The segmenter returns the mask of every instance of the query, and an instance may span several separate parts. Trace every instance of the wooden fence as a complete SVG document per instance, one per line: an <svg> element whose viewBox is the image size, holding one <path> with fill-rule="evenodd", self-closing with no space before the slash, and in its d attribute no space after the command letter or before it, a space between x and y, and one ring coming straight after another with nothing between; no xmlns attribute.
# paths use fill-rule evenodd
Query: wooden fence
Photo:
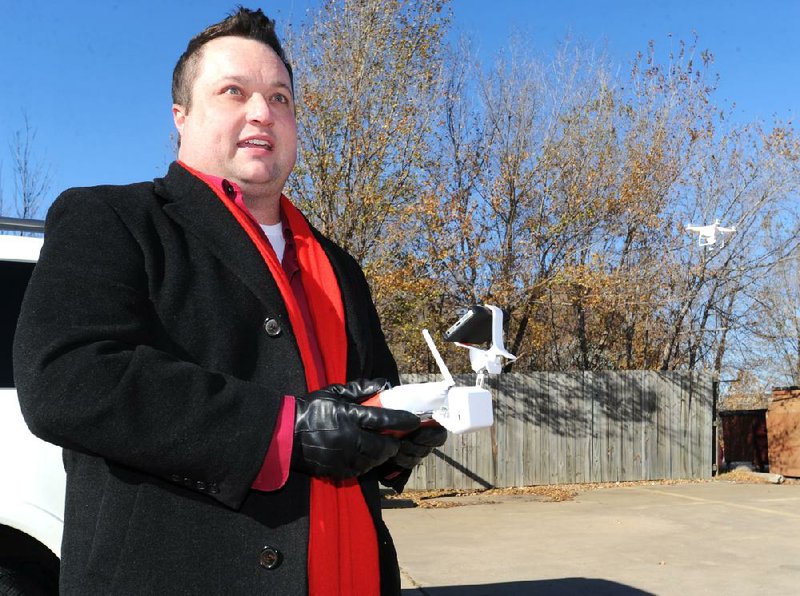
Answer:
<svg viewBox="0 0 800 596"><path fill-rule="evenodd" d="M711 376L703 373L636 371L598 372L508 374L490 377L488 385L493 396L495 423L493 428L457 436L451 434L446 444L437 450L415 469L407 485L407 489L478 488L678 478L709 478L712 473L713 386ZM404 383L435 380L434 375L403 375ZM456 375L457 384L474 384L474 375Z"/></svg>

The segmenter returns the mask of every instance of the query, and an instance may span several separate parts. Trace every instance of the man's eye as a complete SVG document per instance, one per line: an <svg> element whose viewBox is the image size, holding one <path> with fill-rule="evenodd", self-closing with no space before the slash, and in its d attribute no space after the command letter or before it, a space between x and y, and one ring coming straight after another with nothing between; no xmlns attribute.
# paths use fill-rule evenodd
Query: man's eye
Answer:
<svg viewBox="0 0 800 596"><path fill-rule="evenodd" d="M287 103L290 101L289 100L284 94L278 93L274 95L273 96L273 100L279 103Z"/></svg>
<svg viewBox="0 0 800 596"><path fill-rule="evenodd" d="M224 93L234 95L243 95L241 89L235 86L230 86L226 88L225 87Z"/></svg>

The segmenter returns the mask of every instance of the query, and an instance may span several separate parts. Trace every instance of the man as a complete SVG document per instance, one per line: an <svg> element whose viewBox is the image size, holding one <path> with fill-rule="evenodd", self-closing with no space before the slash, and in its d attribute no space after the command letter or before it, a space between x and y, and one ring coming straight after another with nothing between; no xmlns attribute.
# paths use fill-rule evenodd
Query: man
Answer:
<svg viewBox="0 0 800 596"><path fill-rule="evenodd" d="M15 343L15 369L21 404L29 426L40 437L63 446L67 480L61 583L63 594L399 594L397 556L380 514L378 480L401 489L414 465L447 437L443 429L417 429L420 420L411 413L357 405L399 378L361 270L348 254L312 229L281 192L297 158L292 71L274 32L274 24L259 11L241 10L193 38L173 73L173 117L181 139L178 158L164 179L127 186L72 189L59 196L48 214L44 247L23 305Z"/></svg>

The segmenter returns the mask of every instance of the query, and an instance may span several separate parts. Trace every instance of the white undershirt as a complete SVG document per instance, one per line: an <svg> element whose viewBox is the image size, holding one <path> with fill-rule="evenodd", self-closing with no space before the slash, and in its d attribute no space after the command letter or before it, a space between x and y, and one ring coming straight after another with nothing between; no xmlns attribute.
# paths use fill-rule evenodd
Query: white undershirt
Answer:
<svg viewBox="0 0 800 596"><path fill-rule="evenodd" d="M285 239L283 233L283 225L280 221L279 223L270 225L260 224L276 254L279 262L282 262L285 248Z"/></svg>

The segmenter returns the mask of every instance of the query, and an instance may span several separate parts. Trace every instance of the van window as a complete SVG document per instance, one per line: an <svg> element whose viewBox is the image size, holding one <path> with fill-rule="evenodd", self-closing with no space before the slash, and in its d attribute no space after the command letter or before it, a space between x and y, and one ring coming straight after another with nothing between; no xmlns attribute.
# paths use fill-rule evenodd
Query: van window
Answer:
<svg viewBox="0 0 800 596"><path fill-rule="evenodd" d="M0 388L9 388L14 387L12 366L12 352L13 338L23 296L34 267L34 263L27 263L0 261Z"/></svg>

